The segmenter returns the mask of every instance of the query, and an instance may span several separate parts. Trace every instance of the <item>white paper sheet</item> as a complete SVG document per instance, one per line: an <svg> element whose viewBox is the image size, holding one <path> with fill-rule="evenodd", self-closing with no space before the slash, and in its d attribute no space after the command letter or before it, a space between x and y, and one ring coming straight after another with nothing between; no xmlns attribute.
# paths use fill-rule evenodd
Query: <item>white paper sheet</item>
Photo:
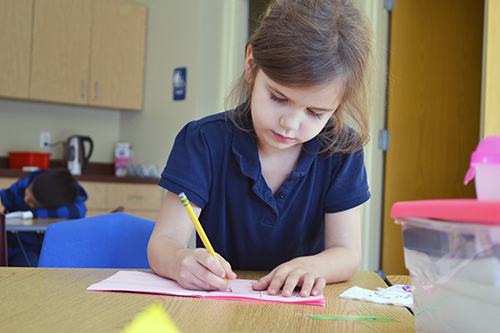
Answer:
<svg viewBox="0 0 500 333"><path fill-rule="evenodd" d="M155 274L135 271L119 271L110 277L87 288L88 291L119 291L145 293L165 294L170 295L196 297L235 300L288 303L315 305L325 305L325 300L323 294L317 296L301 297L299 292L295 292L289 297L282 296L281 292L277 295L268 295L267 291L254 291L251 286L256 280L246 280L242 279L230 280L232 292L224 291L208 291L188 290L183 288L175 281L161 277Z"/></svg>
<svg viewBox="0 0 500 333"><path fill-rule="evenodd" d="M398 306L403 306L412 307L413 303L412 295L410 286L402 285L395 285L385 289L380 287L377 291L364 289L356 286L349 289L340 295L341 298L356 299L363 301L366 301L384 304L392 304Z"/></svg>

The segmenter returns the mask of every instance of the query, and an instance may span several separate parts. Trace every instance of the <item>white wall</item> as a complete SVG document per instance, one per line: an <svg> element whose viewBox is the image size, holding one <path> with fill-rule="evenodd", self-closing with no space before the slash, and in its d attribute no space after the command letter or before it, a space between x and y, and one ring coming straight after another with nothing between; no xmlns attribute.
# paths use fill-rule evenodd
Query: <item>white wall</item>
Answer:
<svg viewBox="0 0 500 333"><path fill-rule="evenodd" d="M9 151L44 151L52 153L51 159L62 159L62 146L57 146L50 149L39 149L40 131L47 131L51 133L51 142L63 140L73 134L81 134L90 135L93 139L95 148L91 158L91 162L110 162L113 157L112 147L118 142L120 112L93 108L45 103L39 103L15 100L0 99L0 156L7 156Z"/></svg>
<svg viewBox="0 0 500 333"><path fill-rule="evenodd" d="M144 99L143 111L139 113L130 111L122 112L120 124L120 140L132 143L134 163L145 163L154 164L163 167L176 134L185 123L194 118L196 106L196 78L198 74L198 59L199 55L198 38L200 19L199 15L200 1L192 0L169 1L159 0L140 0L135 2L144 4L148 7ZM186 99L182 101L173 101L172 78L173 72L176 67L187 67L187 78Z"/></svg>
<svg viewBox="0 0 500 333"><path fill-rule="evenodd" d="M231 80L231 75L239 75L240 71L228 70L243 63L244 47L246 39L246 30L241 27L241 19L236 27L227 26L234 17L247 17L247 0L192 0L174 1L152 0L137 0L136 2L145 4L148 8L147 42L144 110L140 113L122 112L120 123L120 140L133 143L134 163L146 163L155 164L163 168L176 135L187 122L214 113L223 111L223 96L227 95L228 88L226 82ZM173 101L172 80L173 70L178 67L187 67L187 78L186 99L182 101ZM241 46L240 57L229 62L224 60L227 53ZM226 36L228 30L236 32L234 36Z"/></svg>

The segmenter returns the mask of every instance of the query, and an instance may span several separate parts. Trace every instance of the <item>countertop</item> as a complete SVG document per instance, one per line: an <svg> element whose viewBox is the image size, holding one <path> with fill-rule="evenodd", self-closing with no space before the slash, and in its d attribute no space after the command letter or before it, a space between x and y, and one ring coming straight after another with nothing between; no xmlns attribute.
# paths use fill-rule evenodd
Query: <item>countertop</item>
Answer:
<svg viewBox="0 0 500 333"><path fill-rule="evenodd" d="M122 183L158 184L158 179L148 178L122 177L116 177L114 174L114 163L94 163L90 162L86 167L84 174L74 177L79 181L111 182ZM21 170L13 169L9 168L9 157L0 157L0 177L7 178L22 178L30 174ZM49 165L50 168L57 168L64 167L62 160L50 160Z"/></svg>

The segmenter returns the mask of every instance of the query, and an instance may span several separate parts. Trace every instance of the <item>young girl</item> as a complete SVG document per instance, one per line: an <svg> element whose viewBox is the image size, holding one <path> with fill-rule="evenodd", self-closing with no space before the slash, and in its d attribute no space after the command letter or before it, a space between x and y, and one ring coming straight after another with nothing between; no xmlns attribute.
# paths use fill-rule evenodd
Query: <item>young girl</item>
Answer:
<svg viewBox="0 0 500 333"><path fill-rule="evenodd" d="M290 296L295 287L300 287L302 297L321 293L326 284L347 280L355 274L361 260L360 205L370 198L363 161L362 148L368 139L368 120L371 109L373 60L372 35L368 20L351 0L278 0L272 3L259 28L247 43L245 69L239 84L233 92L243 103L234 109L188 123L178 135L159 184L168 191L148 247L150 265L157 274L176 280L186 289L229 290L228 280L237 278L232 269L272 271L252 286L256 290L266 290L270 294L277 294L281 288L284 296ZM187 249L194 227L178 196L179 192L185 192L215 250L220 256L220 263L203 248ZM347 127L348 122L357 125L357 132Z"/></svg>

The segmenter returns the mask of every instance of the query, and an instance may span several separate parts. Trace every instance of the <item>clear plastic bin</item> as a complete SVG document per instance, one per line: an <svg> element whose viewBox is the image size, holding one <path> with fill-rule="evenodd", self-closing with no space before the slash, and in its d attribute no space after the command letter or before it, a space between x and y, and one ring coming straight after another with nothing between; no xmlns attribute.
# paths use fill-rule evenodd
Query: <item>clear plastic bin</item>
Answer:
<svg viewBox="0 0 500 333"><path fill-rule="evenodd" d="M500 332L500 201L486 202L464 199L462 200L437 200L404 202L396 203L393 207L391 215L402 227L404 246L405 265L409 269L412 283L413 307L417 332ZM468 219L459 219L461 215Z"/></svg>

